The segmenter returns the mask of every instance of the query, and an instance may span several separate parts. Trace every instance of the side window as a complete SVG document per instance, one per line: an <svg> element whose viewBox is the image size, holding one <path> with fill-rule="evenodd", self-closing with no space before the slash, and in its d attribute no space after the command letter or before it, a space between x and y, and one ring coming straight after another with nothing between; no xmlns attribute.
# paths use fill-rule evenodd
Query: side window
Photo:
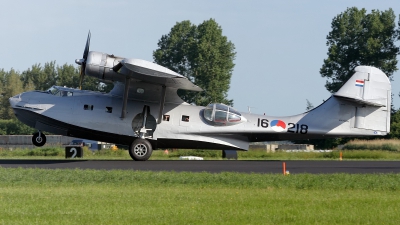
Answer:
<svg viewBox="0 0 400 225"><path fill-rule="evenodd" d="M170 115L163 115L163 121L169 121L170 119Z"/></svg>
<svg viewBox="0 0 400 225"><path fill-rule="evenodd" d="M106 112L108 113L112 113L112 107L106 107Z"/></svg>
<svg viewBox="0 0 400 225"><path fill-rule="evenodd" d="M93 110L93 105L91 105L85 104L84 106L84 110Z"/></svg>
<svg viewBox="0 0 400 225"><path fill-rule="evenodd" d="M189 122L189 116L183 115L182 116L182 121Z"/></svg>

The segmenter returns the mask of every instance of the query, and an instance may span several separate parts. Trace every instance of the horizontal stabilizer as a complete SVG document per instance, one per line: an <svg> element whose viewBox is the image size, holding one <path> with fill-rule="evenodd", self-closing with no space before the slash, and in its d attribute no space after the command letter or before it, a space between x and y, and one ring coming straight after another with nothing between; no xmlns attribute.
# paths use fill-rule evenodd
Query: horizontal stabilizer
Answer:
<svg viewBox="0 0 400 225"><path fill-rule="evenodd" d="M355 68L355 73L333 96L366 105L380 107L390 107L391 89L391 85L389 80L387 76L380 70L374 67L368 66L359 66Z"/></svg>

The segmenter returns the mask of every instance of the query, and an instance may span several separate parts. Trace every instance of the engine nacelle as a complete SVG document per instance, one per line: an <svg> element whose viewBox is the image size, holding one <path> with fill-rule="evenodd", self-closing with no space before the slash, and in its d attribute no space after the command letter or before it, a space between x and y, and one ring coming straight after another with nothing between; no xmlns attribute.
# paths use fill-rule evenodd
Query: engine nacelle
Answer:
<svg viewBox="0 0 400 225"><path fill-rule="evenodd" d="M115 72L112 68L118 64L123 58L108 54L99 52L91 51L88 55L85 72L86 75L100 79L104 81L109 81L113 82L117 81L124 82L125 80L125 76L119 73Z"/></svg>

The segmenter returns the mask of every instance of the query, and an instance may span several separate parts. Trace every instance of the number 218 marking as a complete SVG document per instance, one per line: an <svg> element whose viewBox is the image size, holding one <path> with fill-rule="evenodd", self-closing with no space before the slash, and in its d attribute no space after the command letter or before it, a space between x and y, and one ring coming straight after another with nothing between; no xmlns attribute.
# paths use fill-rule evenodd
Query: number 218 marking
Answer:
<svg viewBox="0 0 400 225"><path fill-rule="evenodd" d="M292 133L294 133L307 134L308 130L308 126L305 124L300 124L288 123L289 127L287 131L287 132Z"/></svg>

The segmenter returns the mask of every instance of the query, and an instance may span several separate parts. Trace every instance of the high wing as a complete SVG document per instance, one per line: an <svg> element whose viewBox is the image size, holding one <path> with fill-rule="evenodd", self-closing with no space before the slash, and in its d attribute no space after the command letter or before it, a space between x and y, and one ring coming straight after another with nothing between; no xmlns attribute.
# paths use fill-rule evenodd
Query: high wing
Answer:
<svg viewBox="0 0 400 225"><path fill-rule="evenodd" d="M195 85L185 77L175 72L157 64L145 60L139 59L122 59L113 69L114 71L134 79L149 83L154 84L180 89L195 91L202 91L204 90Z"/></svg>
<svg viewBox="0 0 400 225"><path fill-rule="evenodd" d="M92 51L89 51L85 67L85 74L99 79L105 81L109 81L113 82L117 81L125 83L128 78L131 81L148 83L171 88L195 91L202 91L202 89L194 84L185 77L175 72L157 64L145 60L124 58L118 57L104 53Z"/></svg>
<svg viewBox="0 0 400 225"><path fill-rule="evenodd" d="M203 91L201 88L195 85L185 77L169 69L162 66L142 59L124 58L104 53L93 51L89 51L90 39L91 36L89 31L82 59L74 60L77 64L81 65L81 80L84 74L106 81L117 81L124 82L128 79L169 87L177 89L182 89L194 91Z"/></svg>

